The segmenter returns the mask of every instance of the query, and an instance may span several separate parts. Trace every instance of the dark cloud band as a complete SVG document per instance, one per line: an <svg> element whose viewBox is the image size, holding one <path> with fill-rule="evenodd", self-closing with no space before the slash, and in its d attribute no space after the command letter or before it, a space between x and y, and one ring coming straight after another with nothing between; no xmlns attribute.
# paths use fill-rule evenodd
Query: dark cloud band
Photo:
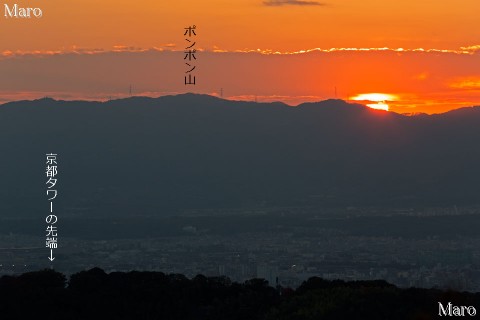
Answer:
<svg viewBox="0 0 480 320"><path fill-rule="evenodd" d="M323 6L326 4L320 2L314 1L294 0L270 0L266 1L263 1L263 4L267 6L281 6L288 5L307 6Z"/></svg>

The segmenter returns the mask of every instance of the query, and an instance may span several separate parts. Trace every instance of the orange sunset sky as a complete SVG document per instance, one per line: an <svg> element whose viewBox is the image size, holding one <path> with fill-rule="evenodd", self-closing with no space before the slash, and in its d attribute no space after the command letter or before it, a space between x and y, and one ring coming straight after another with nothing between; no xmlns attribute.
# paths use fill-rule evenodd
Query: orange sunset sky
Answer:
<svg viewBox="0 0 480 320"><path fill-rule="evenodd" d="M358 99L366 103L381 106L388 105L391 111L403 113L438 113L461 107L480 105L480 32L478 26L479 0L402 1L344 0L309 1L295 0L213 0L141 1L45 0L16 1L5 0L6 6L39 7L43 12L42 18L20 19L4 17L3 3L0 21L0 102L49 96L65 99L104 99L128 96L131 84L134 94L154 96L187 92L219 94L221 87L226 98L265 101L280 100L292 105L307 101L322 100L335 97L347 100ZM182 28L193 24L197 25L196 47L198 51L195 63L197 84L189 87L184 84L185 65L182 52L187 45Z"/></svg>

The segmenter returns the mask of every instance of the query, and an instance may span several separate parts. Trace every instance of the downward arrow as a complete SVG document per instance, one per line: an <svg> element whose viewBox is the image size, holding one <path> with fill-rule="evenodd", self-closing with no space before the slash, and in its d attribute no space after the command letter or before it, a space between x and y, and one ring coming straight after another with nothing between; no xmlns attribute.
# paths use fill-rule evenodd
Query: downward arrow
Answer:
<svg viewBox="0 0 480 320"><path fill-rule="evenodd" d="M53 256L53 249L51 249L50 253L50 257L47 258L51 261L52 261L56 258L54 257Z"/></svg>

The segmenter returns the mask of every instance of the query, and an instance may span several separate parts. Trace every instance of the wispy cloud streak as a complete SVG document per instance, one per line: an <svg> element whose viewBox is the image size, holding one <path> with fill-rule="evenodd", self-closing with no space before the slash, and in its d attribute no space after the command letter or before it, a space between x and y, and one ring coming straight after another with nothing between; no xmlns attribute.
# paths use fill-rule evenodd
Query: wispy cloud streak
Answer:
<svg viewBox="0 0 480 320"><path fill-rule="evenodd" d="M468 55L480 54L480 45L474 45L472 46L462 47L458 49L415 48L411 49L399 48L390 48L386 47L376 48L330 48L326 49L322 48L316 48L294 51L276 51L269 49L258 49L224 50L214 45L212 50L199 49L198 51L225 53L257 53L267 55L294 55L315 52L327 53L342 52L385 52L408 53L412 52L421 53L444 53ZM20 51L22 50L13 51L7 50L0 53L0 59L23 56L48 56L69 54L88 55L100 54L114 52L127 52L138 53L150 51L184 51L173 49L174 44L167 44L159 47L144 48L120 45L115 46L109 49L99 48L85 48L73 47L69 49L59 50L50 50Z"/></svg>

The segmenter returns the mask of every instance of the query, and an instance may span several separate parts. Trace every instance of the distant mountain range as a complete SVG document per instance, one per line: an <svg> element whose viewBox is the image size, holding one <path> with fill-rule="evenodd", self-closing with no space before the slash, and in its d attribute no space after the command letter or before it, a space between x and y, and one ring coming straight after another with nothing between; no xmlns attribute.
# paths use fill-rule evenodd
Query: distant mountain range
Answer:
<svg viewBox="0 0 480 320"><path fill-rule="evenodd" d="M465 108L438 115L408 116L371 109L362 105L330 100L291 107L281 103L262 103L229 101L206 95L185 94L156 98L137 97L103 102L41 100L12 102L0 106L0 144L2 149L1 164L0 212L1 216L32 216L47 206L45 166L45 153L58 153L59 167L57 205L70 213L99 215L122 214L173 214L184 209L265 206L414 206L479 204L480 200L480 107Z"/></svg>

